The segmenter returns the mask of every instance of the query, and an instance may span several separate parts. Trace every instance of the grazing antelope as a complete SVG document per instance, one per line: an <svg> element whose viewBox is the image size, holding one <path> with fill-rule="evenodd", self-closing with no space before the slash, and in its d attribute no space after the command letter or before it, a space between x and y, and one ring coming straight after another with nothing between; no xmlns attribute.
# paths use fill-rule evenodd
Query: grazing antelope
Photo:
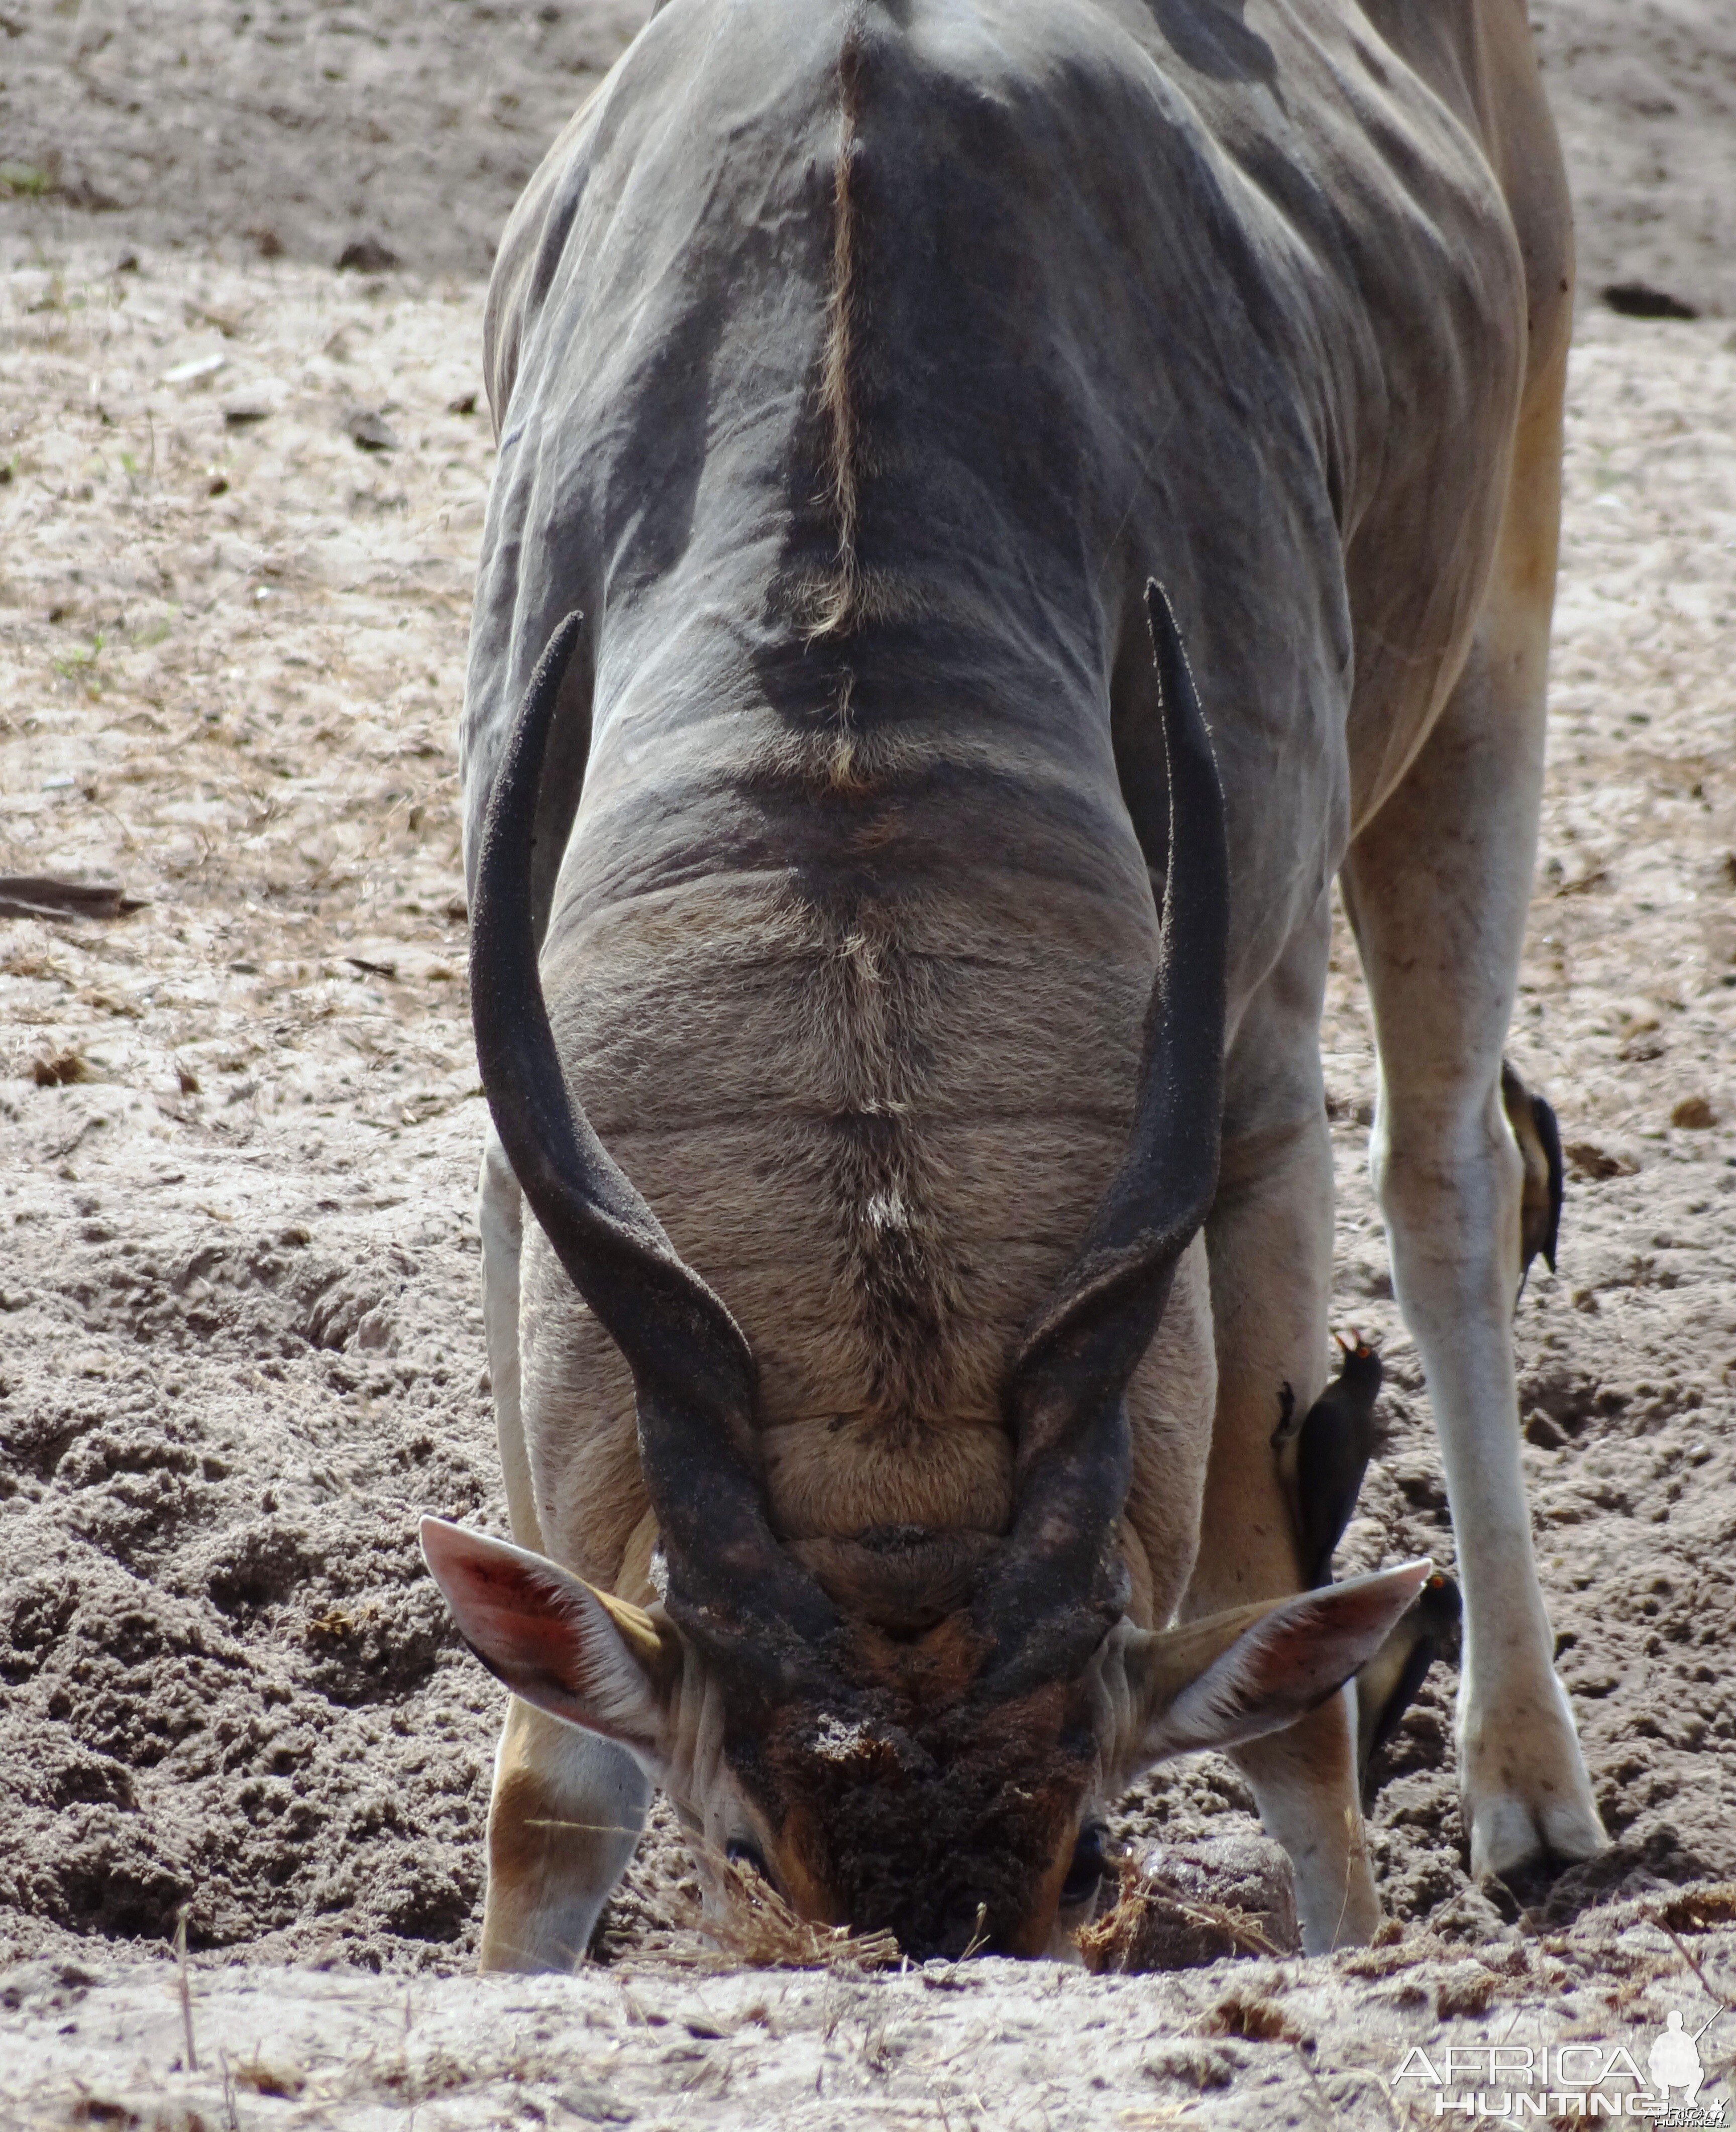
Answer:
<svg viewBox="0 0 1736 2132"><path fill-rule="evenodd" d="M1281 1385L1306 1414L1324 1387L1333 1184L1318 1042L1334 878L1357 932L1381 1046L1373 1172L1442 1438L1465 1603L1459 1766L1475 1869L1580 1857L1603 1841L1541 1601L1521 1473L1511 1333L1525 1173L1501 1086L1538 813L1570 275L1570 212L1519 0L668 0L551 151L509 223L488 296L486 363L500 446L478 588L463 738L476 1037L494 1121L480 1198L489 1361L515 1546L429 1520L425 1549L469 1642L512 1689L490 1812L485 1966L561 1967L579 1959L659 1784L687 1824L816 1919L892 1930L909 1953L1061 1951L1097 1894L1106 1806L1146 1764L1186 1749L1230 1747L1295 1865L1306 1945L1363 1939L1378 1916L1360 1829L1348 1678L1385 1643L1428 1573L1421 1563L1306 1592L1297 1524L1271 1438Z"/></svg>

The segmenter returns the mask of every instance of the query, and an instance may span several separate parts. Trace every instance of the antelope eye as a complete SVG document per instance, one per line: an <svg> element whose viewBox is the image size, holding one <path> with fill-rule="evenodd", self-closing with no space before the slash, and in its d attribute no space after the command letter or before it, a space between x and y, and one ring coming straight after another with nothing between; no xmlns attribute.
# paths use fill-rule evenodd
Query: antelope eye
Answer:
<svg viewBox="0 0 1736 2132"><path fill-rule="evenodd" d="M770 1876L763 1856L755 1844L745 1838L731 1838L725 1846L725 1856L729 1861L740 1869L751 1872L769 1881Z"/></svg>
<svg viewBox="0 0 1736 2132"><path fill-rule="evenodd" d="M1111 1871L1108 1828L1103 1823L1093 1823L1080 1831L1060 1893L1060 1904L1066 1908L1081 1905L1094 1899L1100 1885Z"/></svg>

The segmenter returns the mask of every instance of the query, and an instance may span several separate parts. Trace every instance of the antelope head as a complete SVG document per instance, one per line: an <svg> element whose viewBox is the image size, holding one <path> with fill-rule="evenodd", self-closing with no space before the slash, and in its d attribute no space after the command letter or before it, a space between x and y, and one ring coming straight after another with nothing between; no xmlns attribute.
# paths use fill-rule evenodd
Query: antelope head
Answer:
<svg viewBox="0 0 1736 2132"><path fill-rule="evenodd" d="M892 1933L909 1955L1056 1952L1089 1913L1106 1870L1101 1815L1141 1769L1171 1754L1236 1743L1284 1726L1334 1693L1380 1645L1428 1573L1422 1563L1157 1632L1129 1622L1118 1530L1130 1478L1128 1381L1158 1326L1178 1260L1209 1208L1218 1165L1228 890L1222 800L1204 723L1167 601L1148 588L1169 766L1171 834L1161 955L1129 1150L1073 1260L1010 1365L1006 1410L1015 1449L1013 1523L993 1542L903 1528L856 1535L844 1584L859 1604L772 1533L759 1472L753 1357L724 1304L682 1261L567 1089L541 996L530 912L530 830L547 731L581 622L563 623L534 675L488 813L473 911L473 1006L484 1083L504 1147L541 1228L633 1371L642 1462L667 1571L662 1601L647 1611L594 1589L546 1558L430 1518L423 1522L424 1553L470 1647L519 1697L626 1748L710 1844L766 1876L797 1911L819 1922Z"/></svg>

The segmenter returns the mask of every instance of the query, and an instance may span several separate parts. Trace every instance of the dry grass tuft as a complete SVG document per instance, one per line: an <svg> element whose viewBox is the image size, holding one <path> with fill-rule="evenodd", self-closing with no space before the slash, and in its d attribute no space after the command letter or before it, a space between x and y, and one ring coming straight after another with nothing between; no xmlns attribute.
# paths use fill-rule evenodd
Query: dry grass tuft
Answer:
<svg viewBox="0 0 1736 2132"><path fill-rule="evenodd" d="M234 2085L267 2097L292 2101L299 2099L306 2086L306 2077L300 2072L287 2067L272 2065L257 2058L248 2062L238 2062L228 2069Z"/></svg>
<svg viewBox="0 0 1736 2132"><path fill-rule="evenodd" d="M1690 1889L1659 1905L1655 1913L1658 1923L1676 1932L1700 1933L1710 1930L1718 1924L1736 1922L1736 1883L1728 1882Z"/></svg>
<svg viewBox="0 0 1736 2132"><path fill-rule="evenodd" d="M1307 2037L1277 2003L1262 1996L1234 1989L1225 1995L1205 2016L1200 2025L1205 2034L1233 2036L1256 2041L1280 2041L1306 2044Z"/></svg>
<svg viewBox="0 0 1736 2132"><path fill-rule="evenodd" d="M65 966L39 948L22 944L9 949L0 959L0 975L26 979L51 979L64 982L71 982Z"/></svg>
<svg viewBox="0 0 1736 2132"><path fill-rule="evenodd" d="M765 1880L709 1847L695 1846L713 1884L716 1899L709 1906L687 1888L672 1890L661 1899L660 1920L666 1929L653 1936L642 1951L645 1957L656 1963L700 1970L725 1971L745 1966L857 1973L887 1967L899 1962L902 1951L891 1932L857 1935L844 1927L829 1927L803 1918Z"/></svg>
<svg viewBox="0 0 1736 2132"><path fill-rule="evenodd" d="M86 1080L90 1076L88 1061L75 1049L66 1049L35 1059L31 1066L31 1078L40 1087L65 1086Z"/></svg>
<svg viewBox="0 0 1736 2132"><path fill-rule="evenodd" d="M1237 1954L1280 1957L1284 1953L1248 1913L1196 1897L1183 1896L1147 1875L1132 1856L1122 1859L1118 1899L1106 1914L1080 1928L1075 1939L1085 1966L1094 1973L1126 1974L1191 1966Z"/></svg>

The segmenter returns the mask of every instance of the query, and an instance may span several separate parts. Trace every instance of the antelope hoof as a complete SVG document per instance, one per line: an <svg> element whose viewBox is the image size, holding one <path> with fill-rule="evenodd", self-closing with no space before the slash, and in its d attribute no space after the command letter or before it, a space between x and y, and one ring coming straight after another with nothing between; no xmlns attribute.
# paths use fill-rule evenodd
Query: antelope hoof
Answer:
<svg viewBox="0 0 1736 2132"><path fill-rule="evenodd" d="M1506 1710L1501 1725L1488 1728L1486 1746L1467 1750L1462 1772L1464 1817L1470 1833L1470 1867L1474 1880L1493 1876L1506 1880L1530 1868L1563 1869L1593 1856L1608 1844L1563 1692L1552 1680L1553 1694L1541 1708Z"/></svg>
<svg viewBox="0 0 1736 2132"><path fill-rule="evenodd" d="M1596 1855L1609 1841L1594 1806L1587 1798L1541 1803L1509 1793L1485 1798L1471 1811L1471 1868L1473 1879L1510 1880L1530 1870L1559 1871Z"/></svg>

